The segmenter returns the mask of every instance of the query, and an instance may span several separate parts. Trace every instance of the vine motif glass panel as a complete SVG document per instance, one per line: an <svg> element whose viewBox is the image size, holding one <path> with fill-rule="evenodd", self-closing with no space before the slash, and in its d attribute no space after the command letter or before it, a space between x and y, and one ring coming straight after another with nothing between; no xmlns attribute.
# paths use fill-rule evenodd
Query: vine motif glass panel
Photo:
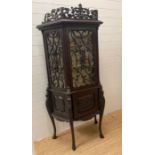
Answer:
<svg viewBox="0 0 155 155"><path fill-rule="evenodd" d="M52 87L57 88L64 88L65 86L64 70L63 61L63 54L62 47L61 32L59 31L50 31L47 35L47 43L48 51L48 55L50 70L50 74Z"/></svg>
<svg viewBox="0 0 155 155"><path fill-rule="evenodd" d="M72 79L73 87L76 88L83 86L95 84L95 62L94 58L95 58L93 50L93 46L92 39L93 31L89 30L70 30L69 33L70 47L70 51L72 66Z"/></svg>

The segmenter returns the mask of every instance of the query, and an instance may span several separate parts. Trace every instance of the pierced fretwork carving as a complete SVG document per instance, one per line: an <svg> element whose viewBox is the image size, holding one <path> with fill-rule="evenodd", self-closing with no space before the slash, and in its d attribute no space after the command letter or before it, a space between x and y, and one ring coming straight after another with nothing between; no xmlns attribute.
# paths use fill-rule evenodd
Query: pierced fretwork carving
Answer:
<svg viewBox="0 0 155 155"><path fill-rule="evenodd" d="M94 58L96 57L94 55L92 37L93 31L89 30L70 30L69 32L70 48L70 52L72 64L72 76L73 86L74 88L83 86L90 85L94 84L95 80L95 62Z"/></svg>
<svg viewBox="0 0 155 155"><path fill-rule="evenodd" d="M50 71L51 81L52 87L57 88L64 88L65 86L64 74L63 57L62 44L61 35L60 37L61 33L60 31L51 31L47 33L47 39L48 55Z"/></svg>
<svg viewBox="0 0 155 155"><path fill-rule="evenodd" d="M78 7L73 7L69 8L61 7L56 9L52 9L50 13L46 13L44 18L44 22L42 23L45 23L56 20L61 19L80 19L93 20L97 20L98 18L98 11L96 10L92 10L85 8L84 9L80 3Z"/></svg>

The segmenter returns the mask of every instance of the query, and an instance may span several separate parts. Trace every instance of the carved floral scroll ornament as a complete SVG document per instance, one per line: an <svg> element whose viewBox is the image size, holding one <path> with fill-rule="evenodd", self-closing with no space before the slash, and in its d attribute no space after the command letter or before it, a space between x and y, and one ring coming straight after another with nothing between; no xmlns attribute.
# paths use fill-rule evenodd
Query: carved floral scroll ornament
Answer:
<svg viewBox="0 0 155 155"><path fill-rule="evenodd" d="M69 8L61 7L56 9L52 9L50 13L46 13L44 19L43 23L47 23L55 20L62 19L75 19L90 20L97 20L98 18L98 11L96 10L91 10L87 8L83 8L81 4L80 3L78 7L73 7Z"/></svg>

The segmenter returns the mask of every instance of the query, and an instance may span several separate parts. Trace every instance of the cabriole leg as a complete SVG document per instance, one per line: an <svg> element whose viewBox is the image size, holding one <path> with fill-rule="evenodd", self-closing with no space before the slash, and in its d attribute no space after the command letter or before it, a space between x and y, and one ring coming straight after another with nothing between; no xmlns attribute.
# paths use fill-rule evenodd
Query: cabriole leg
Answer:
<svg viewBox="0 0 155 155"><path fill-rule="evenodd" d="M94 120L94 124L97 124L97 119L95 114Z"/></svg>
<svg viewBox="0 0 155 155"><path fill-rule="evenodd" d="M52 115L53 109L51 101L52 103L52 97L51 93L49 89L49 86L46 91L46 107L51 120L53 125L53 137L51 138L56 139L57 138L56 135L56 128L54 119Z"/></svg>
<svg viewBox="0 0 155 155"><path fill-rule="evenodd" d="M53 125L53 137L51 138L56 139L57 138L56 133L56 128L54 119L52 115L50 113L50 117Z"/></svg>
<svg viewBox="0 0 155 155"><path fill-rule="evenodd" d="M102 122L103 110L99 115L99 132L100 138L104 138L104 136L102 132Z"/></svg>
<svg viewBox="0 0 155 155"><path fill-rule="evenodd" d="M73 122L74 121L70 120L70 125L72 137L72 149L75 150L76 150L75 140L74 129Z"/></svg>
<svg viewBox="0 0 155 155"><path fill-rule="evenodd" d="M104 138L104 136L102 132L102 119L105 106L105 102L104 93L101 86L100 85L99 95L100 107L99 120L99 132L100 138Z"/></svg>

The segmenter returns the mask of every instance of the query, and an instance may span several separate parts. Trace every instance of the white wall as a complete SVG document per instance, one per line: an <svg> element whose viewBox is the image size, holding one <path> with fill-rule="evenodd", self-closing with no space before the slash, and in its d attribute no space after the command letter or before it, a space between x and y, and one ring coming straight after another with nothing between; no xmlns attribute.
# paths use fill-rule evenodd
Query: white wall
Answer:
<svg viewBox="0 0 155 155"><path fill-rule="evenodd" d="M105 114L121 108L121 0L94 0L90 1L86 0L56 0L58 1L50 0L33 0L33 23L32 27L33 39L32 47L33 51L32 55L33 57L33 78L32 76L33 82L33 97L32 101L33 117L33 140L39 140L51 136L52 132L52 125L48 116L45 106L45 92L47 85L47 75L46 71L44 54L42 37L41 32L36 29L36 25L40 24L43 20L44 14L49 11L53 8L56 8L62 6L76 6L80 3L82 3L83 7L92 8L98 9L99 13L99 19L105 23L99 28L99 48L100 70L100 79L104 89L106 101ZM56 124L58 132L59 133L70 127L67 123L57 122L56 120ZM80 124L82 122L77 122L76 125Z"/></svg>

